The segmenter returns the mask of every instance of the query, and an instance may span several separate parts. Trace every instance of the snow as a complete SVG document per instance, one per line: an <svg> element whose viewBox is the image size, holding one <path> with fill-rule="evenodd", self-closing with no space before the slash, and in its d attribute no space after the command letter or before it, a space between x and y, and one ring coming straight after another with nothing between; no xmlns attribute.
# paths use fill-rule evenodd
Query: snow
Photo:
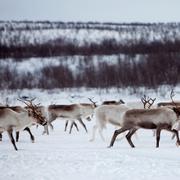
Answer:
<svg viewBox="0 0 180 180"><path fill-rule="evenodd" d="M139 130L133 140L136 148L132 149L122 134L112 148L107 148L115 128L109 124L103 133L106 138L105 142L102 141L98 133L94 142L89 142L92 132L92 128L95 123L93 119L91 122L84 120L84 121L88 128L88 133L86 133L82 126L78 123L80 131L78 132L74 128L71 134L64 132L64 121L59 119L54 122L54 131L50 131L50 135L42 135L43 128L39 126L38 128L32 127L32 132L35 136L35 143L31 143L29 136L26 132L21 132L19 141L17 144L19 151L15 152L6 133L3 134L3 140L0 146L0 164L1 174L0 179L10 180L15 179L19 180L23 179L30 180L55 180L64 179L69 180L73 179L84 180L99 180L132 179L136 180L161 179L165 180L168 179L178 180L180 175L179 149L175 144L175 140L171 140L171 133L164 131L162 132L160 144L160 148L155 148L155 139L151 130ZM13 105L21 103L16 100L18 95L26 95L32 97L36 95L37 99L36 101L46 105L52 103L68 104L78 102L88 102L87 97L90 97L99 103L103 101L112 99L116 100L120 98L129 103L136 102L140 99L138 95L129 94L129 90L122 90L118 93L115 89L111 89L107 92L106 90L88 89L81 88L83 89L68 89L64 90L56 89L50 91L37 89L29 90L23 90L11 91L5 90L0 92L0 97L3 103L5 102L5 97L8 97L9 103ZM158 101L164 99L168 100L168 96L160 96L157 92L156 96ZM176 98L180 98L179 88L176 88ZM156 95L149 90L149 95Z"/></svg>

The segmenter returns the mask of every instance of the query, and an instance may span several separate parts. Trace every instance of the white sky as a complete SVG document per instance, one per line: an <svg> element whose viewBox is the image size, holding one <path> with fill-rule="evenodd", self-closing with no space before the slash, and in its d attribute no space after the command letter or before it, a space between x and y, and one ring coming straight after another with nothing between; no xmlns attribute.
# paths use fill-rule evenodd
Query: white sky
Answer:
<svg viewBox="0 0 180 180"><path fill-rule="evenodd" d="M180 0L0 0L0 20L43 20L66 21L85 21L118 22L176 22L180 22Z"/></svg>

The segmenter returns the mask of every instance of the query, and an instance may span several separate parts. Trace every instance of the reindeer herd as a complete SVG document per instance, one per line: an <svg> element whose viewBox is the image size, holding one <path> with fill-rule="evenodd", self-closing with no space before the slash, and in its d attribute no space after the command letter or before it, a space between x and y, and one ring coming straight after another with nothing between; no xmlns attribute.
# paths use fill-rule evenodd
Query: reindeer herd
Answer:
<svg viewBox="0 0 180 180"><path fill-rule="evenodd" d="M93 100L89 98L91 103L82 103L67 105L54 105L44 106L36 105L34 102L35 99L18 99L24 103L24 106L6 106L0 103L0 141L2 141L2 135L5 130L8 134L9 138L14 147L15 150L18 150L15 142L18 142L19 136L20 131L25 130L29 133L32 142L34 142L34 137L30 129L32 125L39 124L44 126L44 130L43 134L49 134L49 127L53 129L52 123L58 118L66 120L65 127L65 132L67 129L68 123L70 123L70 128L69 132L70 134L74 125L78 132L79 130L77 123L78 121L82 126L87 133L88 131L83 119L89 120L89 122L92 118L95 122L92 132L92 138L89 140L94 142L96 133L98 131L101 138L104 142L103 130L108 123L120 129L115 130L110 143L109 147L112 147L118 135L122 133L127 131L126 138L131 147L135 147L131 139L134 133L139 129L151 129L155 131L156 139L156 147L159 147L160 137L161 132L163 129L172 132L174 137L176 135L176 144L180 145L179 135L178 132L180 129L180 103L173 100L174 93L175 92L171 91L171 102L159 102L155 107L154 103L156 99L154 99L144 96L141 99L142 105L139 107L133 108L127 104L123 100L117 101L104 101L102 104L98 105ZM13 132L16 132L16 138L14 139Z"/></svg>

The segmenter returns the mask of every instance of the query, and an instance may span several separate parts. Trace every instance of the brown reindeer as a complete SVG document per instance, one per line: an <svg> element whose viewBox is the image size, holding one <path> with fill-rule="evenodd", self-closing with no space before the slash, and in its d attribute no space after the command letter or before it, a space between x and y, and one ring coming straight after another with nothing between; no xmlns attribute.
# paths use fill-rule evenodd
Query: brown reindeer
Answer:
<svg viewBox="0 0 180 180"><path fill-rule="evenodd" d="M156 129L156 147L159 147L160 135L162 129L163 129L167 130L176 134L177 140L177 144L180 145L180 142L178 133L177 129L172 128L176 125L180 123L179 117L180 115L180 109L176 108L171 109L167 108L159 108L155 109L134 109L126 111L123 117L122 127L114 132L113 136L111 140L109 148L110 147L112 147L118 135L128 130L128 135L127 133L126 138L131 147L135 147L131 139L132 135L139 129L141 128L148 129Z"/></svg>

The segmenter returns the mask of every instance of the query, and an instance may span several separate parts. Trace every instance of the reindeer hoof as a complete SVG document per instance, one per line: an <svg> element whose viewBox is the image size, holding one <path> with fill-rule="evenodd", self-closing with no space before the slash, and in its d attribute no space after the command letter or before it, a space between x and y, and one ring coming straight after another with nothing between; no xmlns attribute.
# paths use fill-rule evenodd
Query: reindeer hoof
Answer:
<svg viewBox="0 0 180 180"><path fill-rule="evenodd" d="M176 146L180 146L180 141L177 141L176 144Z"/></svg>

